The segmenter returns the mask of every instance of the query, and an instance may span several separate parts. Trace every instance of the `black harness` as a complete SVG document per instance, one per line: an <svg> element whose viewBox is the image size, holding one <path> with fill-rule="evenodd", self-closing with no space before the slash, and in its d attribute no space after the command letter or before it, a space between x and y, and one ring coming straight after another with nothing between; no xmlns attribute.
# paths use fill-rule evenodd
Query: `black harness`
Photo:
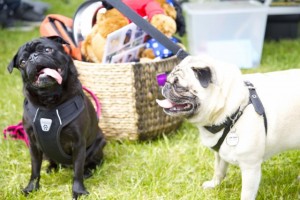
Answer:
<svg viewBox="0 0 300 200"><path fill-rule="evenodd" d="M212 149L218 152L221 146L227 135L231 129L238 120L243 113L244 109L250 104L252 104L253 105L255 110L258 114L263 116L264 122L265 132L267 135L267 119L263 105L258 96L256 92L255 88L251 82L246 81L245 84L248 87L250 96L249 97L249 102L241 111L240 108L233 114L225 120L225 122L220 125L207 126L203 127L210 132L214 134L215 134L224 129L222 136L221 136L216 145L213 146Z"/></svg>
<svg viewBox="0 0 300 200"><path fill-rule="evenodd" d="M60 105L56 108L50 109L45 109L36 107L26 99L24 103L25 108L28 112L33 120L32 124L34 131L34 133L40 145L43 152L51 159L59 163L64 164L72 164L72 156L65 153L61 146L60 139L60 135L62 128L78 117L79 114L83 111L85 106L83 97L82 95L78 95Z"/></svg>

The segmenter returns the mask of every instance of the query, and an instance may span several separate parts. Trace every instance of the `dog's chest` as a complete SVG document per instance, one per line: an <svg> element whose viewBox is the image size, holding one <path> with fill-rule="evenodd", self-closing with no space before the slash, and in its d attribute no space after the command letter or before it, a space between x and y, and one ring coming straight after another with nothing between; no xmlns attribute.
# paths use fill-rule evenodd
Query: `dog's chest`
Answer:
<svg viewBox="0 0 300 200"><path fill-rule="evenodd" d="M226 147L219 151L219 153L220 157L227 162L231 164L237 165L239 164L238 162L238 158L237 149L233 147Z"/></svg>
<svg viewBox="0 0 300 200"><path fill-rule="evenodd" d="M65 153L60 143L60 134L63 127L64 127L76 118L82 112L84 108L84 104L83 97L80 95L73 98L54 109L46 110L34 107L29 101L25 102L25 108L33 120L32 121L32 125L34 132L36 138L43 152L51 159L59 163L66 164L71 164L72 161L71 156Z"/></svg>
<svg viewBox="0 0 300 200"><path fill-rule="evenodd" d="M234 132L229 132L224 141L219 151L219 155L222 156L220 157L229 163L234 164L238 164L238 153L241 147L240 146L240 140L239 135Z"/></svg>

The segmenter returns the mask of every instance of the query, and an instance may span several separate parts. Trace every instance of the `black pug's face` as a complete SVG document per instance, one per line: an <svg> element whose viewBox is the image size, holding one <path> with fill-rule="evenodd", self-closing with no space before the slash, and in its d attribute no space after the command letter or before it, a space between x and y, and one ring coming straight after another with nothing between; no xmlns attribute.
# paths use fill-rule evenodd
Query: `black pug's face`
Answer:
<svg viewBox="0 0 300 200"><path fill-rule="evenodd" d="M22 75L23 81L27 86L38 89L45 89L61 85L66 75L67 68L71 58L66 54L63 48L62 44L68 44L59 37L53 36L54 37L43 38L39 38L29 42L24 45L20 47L18 52L10 63L7 70L11 73L14 67L20 70Z"/></svg>

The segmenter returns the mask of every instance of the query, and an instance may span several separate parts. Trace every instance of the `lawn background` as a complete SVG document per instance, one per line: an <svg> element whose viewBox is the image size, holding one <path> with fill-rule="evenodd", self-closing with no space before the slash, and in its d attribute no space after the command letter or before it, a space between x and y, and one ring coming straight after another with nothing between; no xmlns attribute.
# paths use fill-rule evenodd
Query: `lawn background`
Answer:
<svg viewBox="0 0 300 200"><path fill-rule="evenodd" d="M203 190L201 186L203 182L211 178L213 173L213 153L208 149L200 145L197 129L185 121L178 131L155 141L143 142L121 141L109 141L105 149L105 163L96 170L93 177L85 181L86 188L91 194L83 198L91 200L100 199L133 200L160 200L164 199L169 200L181 199L186 200L198 199L202 200L227 199L239 199L241 186L240 169L234 166L230 166L227 177L218 188L210 190ZM40 190L30 195L26 198L19 191L27 185L30 175L30 159L28 149L22 141L5 140L0 135L0 200L31 199L41 200L47 199L54 200L71 199L71 191L72 169L60 169L57 173L45 174L46 161L43 165ZM6 126L18 123L21 119L23 97L20 73L16 69L11 75L6 71L7 66L21 44L39 36L39 32L36 28L33 32L10 32L0 29L0 130L2 131ZM300 151L291 151L277 155L263 164L263 174L257 199L263 199L267 200L276 199L289 200L300 199L300 182L296 179L300 172ZM261 66L257 68L243 71L244 73L263 72L295 68L300 68L300 39L295 40L285 40L278 42L266 41L264 45ZM82 0L72 0L67 4L60 0L48 0L51 6L49 13L58 13L72 18ZM300 89L295 84L295 89Z"/></svg>

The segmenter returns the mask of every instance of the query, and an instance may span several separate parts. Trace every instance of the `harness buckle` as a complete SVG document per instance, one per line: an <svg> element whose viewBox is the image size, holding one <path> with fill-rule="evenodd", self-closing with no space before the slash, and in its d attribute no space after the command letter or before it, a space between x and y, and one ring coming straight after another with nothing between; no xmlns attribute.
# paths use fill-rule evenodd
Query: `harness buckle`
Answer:
<svg viewBox="0 0 300 200"><path fill-rule="evenodd" d="M248 89L251 90L255 90L256 88L256 87L249 85L247 85Z"/></svg>
<svg viewBox="0 0 300 200"><path fill-rule="evenodd" d="M253 84L248 81L245 81L245 83L249 90L255 90L256 89Z"/></svg>

